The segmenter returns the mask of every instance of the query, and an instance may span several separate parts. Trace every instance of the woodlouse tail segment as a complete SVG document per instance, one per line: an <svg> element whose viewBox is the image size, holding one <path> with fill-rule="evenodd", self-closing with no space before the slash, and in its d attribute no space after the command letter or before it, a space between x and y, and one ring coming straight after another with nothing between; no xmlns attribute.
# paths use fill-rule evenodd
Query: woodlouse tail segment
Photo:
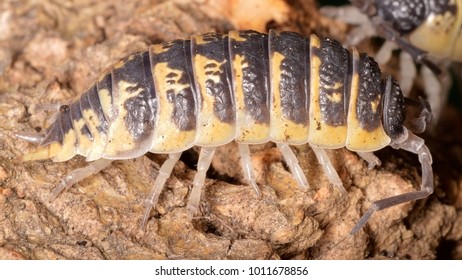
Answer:
<svg viewBox="0 0 462 280"><path fill-rule="evenodd" d="M404 128L404 135L400 138L391 144L392 148L401 149L417 154L422 167L422 181L420 190L390 197L380 200L374 201L371 207L361 218L352 230L349 235L353 235L361 229L367 222L374 212L389 208L401 204L425 198L432 194L434 190L432 163L432 158L428 147L424 144L424 140L416 136L411 132Z"/></svg>
<svg viewBox="0 0 462 280"><path fill-rule="evenodd" d="M61 149L61 145L57 143L52 143L52 145L42 146L20 157L20 160L24 162L27 161L44 160L54 158L58 154ZM21 132L15 132L14 135L18 138L25 141L36 144L41 144L47 135L39 133Z"/></svg>
<svg viewBox="0 0 462 280"><path fill-rule="evenodd" d="M35 150L23 155L20 159L20 160L25 162L28 161L44 160L48 159L52 159L54 158L60 153L61 149L61 145L58 143L52 143L49 145L40 147L36 149Z"/></svg>

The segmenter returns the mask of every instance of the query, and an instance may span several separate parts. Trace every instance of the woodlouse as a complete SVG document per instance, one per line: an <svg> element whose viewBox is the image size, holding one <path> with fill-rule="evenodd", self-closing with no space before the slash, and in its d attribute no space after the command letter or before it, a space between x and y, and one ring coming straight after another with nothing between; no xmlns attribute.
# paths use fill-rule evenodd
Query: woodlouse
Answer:
<svg viewBox="0 0 462 280"><path fill-rule="evenodd" d="M433 192L432 157L423 140L404 127L405 114L404 101L399 85L390 77L382 78L381 71L373 59L353 48L349 52L333 39L321 39L314 35L307 38L295 33L270 30L268 35L252 31L232 31L227 34L212 33L150 46L149 50L128 56L99 77L98 81L74 102L61 107L56 119L44 134L19 133L18 137L41 144L37 150L23 156L24 161L51 159L55 161L65 161L78 154L93 162L86 167L74 170L64 178L52 194L53 199L64 189L108 166L113 160L135 158L148 152L169 154L168 158L161 167L148 199L148 205L143 220L145 224L181 152L195 145L201 147L197 169L187 207L192 216L197 210L204 181L216 147L234 140L238 142L241 159L246 178L258 194L250 158L249 145L274 141L280 149L294 177L300 186L308 189L308 182L290 146L309 143L331 182L342 191L346 192L325 151L343 147L356 152L373 167L381 162L371 153L388 145L416 153L422 165L422 181L421 190L407 193L375 201L372 207L360 220L351 233L357 232L375 211L428 196Z"/></svg>
<svg viewBox="0 0 462 280"><path fill-rule="evenodd" d="M462 0L438 0L434 1L418 0L401 1L397 0L350 0L352 5L341 7L322 7L322 12L327 15L357 26L351 31L347 45L355 45L364 38L379 35L387 40L376 55L376 59L380 64L384 64L390 59L393 50L400 49L405 50L400 55L400 84L405 96L409 94L417 74L417 70L412 60L424 65L420 71L424 90L432 109L433 116L437 121L446 102L451 85L451 80L449 72L450 61L462 61Z"/></svg>

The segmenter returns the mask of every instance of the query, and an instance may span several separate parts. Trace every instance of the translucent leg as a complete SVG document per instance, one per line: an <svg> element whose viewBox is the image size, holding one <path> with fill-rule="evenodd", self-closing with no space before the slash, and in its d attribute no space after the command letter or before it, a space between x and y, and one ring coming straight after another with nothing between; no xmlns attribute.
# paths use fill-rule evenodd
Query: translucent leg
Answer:
<svg viewBox="0 0 462 280"><path fill-rule="evenodd" d="M399 83L404 96L409 96L412 88L412 86L416 77L417 73L415 64L411 55L406 52L401 52L400 56L400 60Z"/></svg>
<svg viewBox="0 0 462 280"><path fill-rule="evenodd" d="M215 147L202 147L201 149L197 166L197 172L194 179L192 188L187 205L187 209L188 213L191 217L196 213L199 206L200 199L206 176L206 173L209 168L216 149Z"/></svg>
<svg viewBox="0 0 462 280"><path fill-rule="evenodd" d="M239 155L240 153L241 160L241 164L248 184L250 184L253 188L256 194L260 197L261 193L256 181L254 173L254 170L252 166L250 154L249 145L245 144L238 143Z"/></svg>
<svg viewBox="0 0 462 280"><path fill-rule="evenodd" d="M331 183L332 184L336 186L342 194L347 194L347 192L343 185L343 184L337 172L333 166L327 154L324 149L319 148L312 145L310 145L316 156L318 160L318 161L322 166L325 174L328 178Z"/></svg>
<svg viewBox="0 0 462 280"><path fill-rule="evenodd" d="M367 162L368 162L368 167L369 169L373 169L376 166L380 166L381 164L381 162L378 157L377 157L371 152L356 152L361 158Z"/></svg>
<svg viewBox="0 0 462 280"><path fill-rule="evenodd" d="M104 159L99 159L82 168L76 169L72 171L63 178L59 184L53 191L50 197L50 201L54 200L62 191L70 187L76 183L90 176L99 172L111 164L112 160Z"/></svg>
<svg viewBox="0 0 462 280"><path fill-rule="evenodd" d="M418 155L419 161L421 163L422 173L422 182L420 190L402 194L375 201L373 203L371 207L361 218L349 234L353 235L361 229L367 222L374 212L389 208L393 206L416 200L424 198L430 195L434 190L432 165L432 158L427 146L424 144L424 140L407 131L408 135L406 139L399 143L393 143L391 147L399 149L400 148L416 154Z"/></svg>
<svg viewBox="0 0 462 280"><path fill-rule="evenodd" d="M413 106L418 107L421 111L419 117L406 120L405 125L409 130L415 133L420 133L424 132L427 126L431 123L433 116L429 103L429 102L421 98L418 101L413 99L407 98L406 97L405 102L406 106Z"/></svg>
<svg viewBox="0 0 462 280"><path fill-rule="evenodd" d="M451 80L450 76L447 71L447 67L441 67L442 71L438 78L431 70L426 67L422 67L421 72L422 79L424 84L425 94L426 92L428 102L429 102L434 119L437 121L439 120L441 113L447 101L450 87L451 85Z"/></svg>
<svg viewBox="0 0 462 280"><path fill-rule="evenodd" d="M321 14L338 20L345 23L356 26L352 28L347 37L344 45L347 47L356 46L363 40L376 35L375 29L368 16L363 13L355 7L351 5L347 5L338 7L330 6L325 6L320 9Z"/></svg>
<svg viewBox="0 0 462 280"><path fill-rule="evenodd" d="M381 47L375 56L375 59L379 65L383 65L389 62L391 58L392 54L392 53L397 47L395 43L390 41L385 41L385 42Z"/></svg>
<svg viewBox="0 0 462 280"><path fill-rule="evenodd" d="M362 25L371 24L368 16L363 13L356 8L352 5L345 5L340 7L332 6L325 6L320 9L320 13L328 17L333 18L346 23L354 25Z"/></svg>
<svg viewBox="0 0 462 280"><path fill-rule="evenodd" d="M169 154L169 158L164 162L159 170L159 172L154 184L150 192L146 201L146 207L143 218L141 223L141 227L144 228L146 224L150 214L151 210L157 203L158 199L167 179L171 176L172 171L175 165L181 156L181 152L179 153L175 153Z"/></svg>
<svg viewBox="0 0 462 280"><path fill-rule="evenodd" d="M277 143L277 147L280 149L287 164L294 178L297 182L302 188L307 189L309 188L309 184L307 179L302 169L299 164L298 160L296 156L290 147L286 144L281 143Z"/></svg>

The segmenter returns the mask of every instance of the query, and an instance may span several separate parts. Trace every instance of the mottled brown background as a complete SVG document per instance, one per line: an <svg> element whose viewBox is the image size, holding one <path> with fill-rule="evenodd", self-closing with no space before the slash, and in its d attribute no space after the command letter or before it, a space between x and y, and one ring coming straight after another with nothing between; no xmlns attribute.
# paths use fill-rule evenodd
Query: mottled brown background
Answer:
<svg viewBox="0 0 462 280"><path fill-rule="evenodd" d="M37 104L60 104L70 102L91 84L99 72L129 53L146 49L149 44L211 31L222 32L233 29L253 29L264 31L270 28L295 31L307 36L312 33L344 40L349 26L320 16L316 1L278 0L251 1L227 0L154 0L128 1L63 0L24 1L4 0L0 3L0 259L371 259L407 259L462 258L462 144L460 112L449 106L433 134L428 133L424 136L433 153L436 189L434 194L428 199L396 207L375 214L367 225L354 237L344 238L373 200L417 189L420 181L420 166L415 155L387 148L377 153L383 162L381 167L368 171L366 163L344 148L328 152L348 192L348 196L343 196L329 183L308 146L293 147L312 186L308 191L301 190L293 180L277 149L271 144L254 147L252 159L263 194L261 198L256 197L251 187L243 184L235 143L220 148L214 160L201 201L201 215L192 221L187 219L184 207L195 171L198 150L187 151L170 178L145 232L138 227L144 210L143 201L157 175L157 169L166 156L150 155L131 160L117 161L101 172L79 183L52 202L47 201L52 189L67 172L85 165L84 159L77 157L65 163L40 162L20 163L17 158L35 147L14 137L14 131L44 131L53 112L35 109ZM363 51L373 52L378 47L367 40L358 47ZM392 61L385 70L393 72L396 65Z"/></svg>

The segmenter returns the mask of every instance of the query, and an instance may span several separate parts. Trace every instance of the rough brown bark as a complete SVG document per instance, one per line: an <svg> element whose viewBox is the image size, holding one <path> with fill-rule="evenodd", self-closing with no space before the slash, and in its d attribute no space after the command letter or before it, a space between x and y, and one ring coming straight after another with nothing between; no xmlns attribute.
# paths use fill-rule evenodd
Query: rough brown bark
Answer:
<svg viewBox="0 0 462 280"><path fill-rule="evenodd" d="M103 69L129 53L145 49L150 43L186 37L190 34L252 28L263 31L269 27L296 31L306 35L312 32L341 39L347 26L319 16L315 1L258 1L256 6L277 7L263 12L249 21L246 10L252 1L167 1L145 0L130 4L122 0L111 4L97 1L61 1L21 2L4 0L0 12L0 259L291 259L345 259L390 258L432 259L437 257L461 258L462 218L462 144L460 112L449 111L435 135L426 137L434 156L436 192L429 199L392 208L375 214L365 228L353 237L344 238L374 200L419 188L419 163L414 155L388 148L377 153L383 163L381 167L368 171L366 163L353 153L343 149L328 152L348 192L348 196L343 196L329 183L308 145L293 147L312 187L306 191L299 188L288 171L278 150L270 144L253 147L253 162L263 197L257 197L250 186L244 185L234 142L218 149L201 200L201 214L190 222L184 208L195 171L196 150L187 151L169 179L145 231L139 227L144 208L143 202L157 175L157 169L166 156L150 155L131 160L118 161L98 174L84 180L51 202L47 200L53 188L66 173L85 164L84 159L77 157L65 163L54 163L50 161L21 163L16 158L35 147L14 137L14 131L44 130L52 113L36 109L36 104L67 103L89 86Z"/></svg>

